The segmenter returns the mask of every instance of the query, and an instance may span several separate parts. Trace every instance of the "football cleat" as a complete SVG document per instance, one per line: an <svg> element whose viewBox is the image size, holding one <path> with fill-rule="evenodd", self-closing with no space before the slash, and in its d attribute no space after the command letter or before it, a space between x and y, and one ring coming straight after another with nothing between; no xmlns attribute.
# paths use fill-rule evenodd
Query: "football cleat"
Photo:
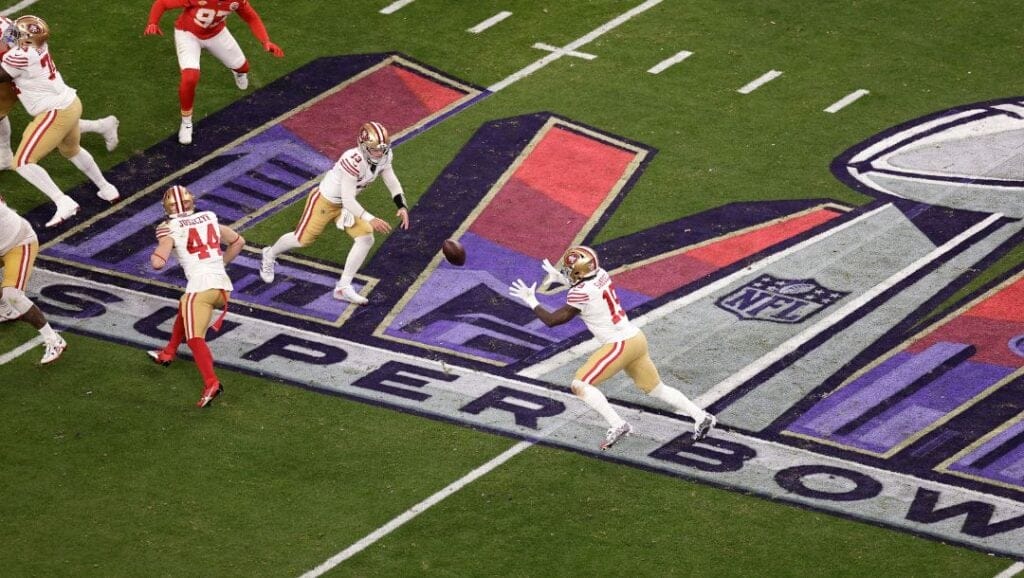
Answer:
<svg viewBox="0 0 1024 578"><path fill-rule="evenodd" d="M343 286L336 286L333 292L333 297L338 300L345 301L359 305L363 305L368 304L369 300L355 291L351 285L347 285Z"/></svg>
<svg viewBox="0 0 1024 578"><path fill-rule="evenodd" d="M70 197L65 195L57 199L56 203L57 207L53 216L45 225L47 228L56 226L74 216L79 211L79 205Z"/></svg>
<svg viewBox="0 0 1024 578"><path fill-rule="evenodd" d="M193 139L192 134L193 126L191 122L182 121L179 128L178 137L179 143L183 145L188 145L192 143Z"/></svg>
<svg viewBox="0 0 1024 578"><path fill-rule="evenodd" d="M213 399L223 392L223 387L218 383L205 387L202 396L196 405L200 408L206 407L212 403Z"/></svg>
<svg viewBox="0 0 1024 578"><path fill-rule="evenodd" d="M569 248L559 262L561 274L573 285L594 274L599 266L598 258L596 253L593 249L580 245Z"/></svg>
<svg viewBox="0 0 1024 578"><path fill-rule="evenodd" d="M610 448L622 438L630 435L633 431L633 427L627 422L623 422L623 424L617 427L613 427L608 429L604 438L599 447L602 450L606 450Z"/></svg>
<svg viewBox="0 0 1024 578"><path fill-rule="evenodd" d="M260 267L260 278L266 283L272 283L275 277L275 259L271 257L269 253L271 248L269 247L262 248L262 255Z"/></svg>
<svg viewBox="0 0 1024 578"><path fill-rule="evenodd" d="M115 116L108 116L101 120L103 127L101 134L104 140L106 149L109 152L115 151L119 143L118 129L119 125L119 119Z"/></svg>
<svg viewBox="0 0 1024 578"><path fill-rule="evenodd" d="M44 365L54 362L60 357L67 347L67 344L65 340L58 335L55 340L51 342L45 343L45 351L40 363Z"/></svg>
<svg viewBox="0 0 1024 578"><path fill-rule="evenodd" d="M120 197L118 189L113 185L108 183L108 184L98 189L97 196L103 200L112 203L119 199Z"/></svg>
<svg viewBox="0 0 1024 578"><path fill-rule="evenodd" d="M232 71L234 79L236 86L239 90L245 90L249 87L249 82L247 73L240 73Z"/></svg>
<svg viewBox="0 0 1024 578"><path fill-rule="evenodd" d="M703 440L708 434L717 424L717 418L709 413L706 413L704 417L699 424L695 422L693 439L696 442Z"/></svg>
<svg viewBox="0 0 1024 578"><path fill-rule="evenodd" d="M157 364L166 367L170 365L174 361L174 356L166 354L163 350L151 350L146 353Z"/></svg>

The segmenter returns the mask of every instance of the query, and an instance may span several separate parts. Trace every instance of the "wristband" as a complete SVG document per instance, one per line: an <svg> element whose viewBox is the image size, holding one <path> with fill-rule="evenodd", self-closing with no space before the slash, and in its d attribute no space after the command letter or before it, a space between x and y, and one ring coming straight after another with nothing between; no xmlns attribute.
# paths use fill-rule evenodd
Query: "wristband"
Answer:
<svg viewBox="0 0 1024 578"><path fill-rule="evenodd" d="M408 210L404 197L404 195L400 194L392 197L392 199L398 209L404 209Z"/></svg>

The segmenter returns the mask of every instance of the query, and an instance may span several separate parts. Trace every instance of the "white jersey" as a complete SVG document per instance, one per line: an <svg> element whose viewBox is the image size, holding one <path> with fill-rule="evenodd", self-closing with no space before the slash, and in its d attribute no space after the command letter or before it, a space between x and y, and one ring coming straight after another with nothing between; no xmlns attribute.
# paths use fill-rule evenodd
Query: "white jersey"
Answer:
<svg viewBox="0 0 1024 578"><path fill-rule="evenodd" d="M580 310L580 317L590 331L602 344L622 341L639 334L639 328L632 324L620 304L609 275L605 270L598 268L595 274L571 287L567 295L567 304Z"/></svg>
<svg viewBox="0 0 1024 578"><path fill-rule="evenodd" d="M185 292L196 293L211 289L220 289L231 291L233 287L225 269L221 247L219 222L216 215L209 211L201 211L188 216L173 218L158 225L156 235L158 240L168 236L172 237L174 253L182 267L188 282Z"/></svg>
<svg viewBox="0 0 1024 578"><path fill-rule="evenodd" d="M319 187L322 195L329 201L335 204L340 204L355 217L368 221L374 218L356 199L357 195L380 176L384 182L393 198L403 194L403 190L392 167L393 153L390 148L376 165L371 165L358 146L344 152L323 179Z"/></svg>
<svg viewBox="0 0 1024 578"><path fill-rule="evenodd" d="M76 91L65 84L53 61L46 45L41 48L30 47L13 47L3 55L0 65L12 78L20 100L30 115L35 116L53 110L61 110L71 105L76 97Z"/></svg>
<svg viewBox="0 0 1024 578"><path fill-rule="evenodd" d="M15 247L23 244L32 242L37 240L36 235L29 222L19 215L5 203L1 196L0 198L0 255L5 255Z"/></svg>

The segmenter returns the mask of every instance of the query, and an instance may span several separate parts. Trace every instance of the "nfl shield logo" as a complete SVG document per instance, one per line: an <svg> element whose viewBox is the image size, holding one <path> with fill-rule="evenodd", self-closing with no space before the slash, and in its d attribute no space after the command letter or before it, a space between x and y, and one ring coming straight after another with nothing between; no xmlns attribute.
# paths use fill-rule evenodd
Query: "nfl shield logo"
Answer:
<svg viewBox="0 0 1024 578"><path fill-rule="evenodd" d="M741 319L757 320L781 323L800 323L846 296L849 292L838 291L827 288L813 279L782 279L765 274L736 290L718 299L715 305L734 314Z"/></svg>

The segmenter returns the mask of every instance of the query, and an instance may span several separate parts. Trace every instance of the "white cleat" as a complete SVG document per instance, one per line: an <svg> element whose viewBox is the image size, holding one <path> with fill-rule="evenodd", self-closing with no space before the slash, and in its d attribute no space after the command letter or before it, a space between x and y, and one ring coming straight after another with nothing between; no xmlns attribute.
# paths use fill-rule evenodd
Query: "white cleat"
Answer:
<svg viewBox="0 0 1024 578"><path fill-rule="evenodd" d="M717 424L717 418L709 413L708 412L700 423L695 423L693 440L696 442L703 440L708 434Z"/></svg>
<svg viewBox="0 0 1024 578"><path fill-rule="evenodd" d="M118 189L113 185L109 183L98 189L97 196L103 200L112 203L119 199L120 197Z"/></svg>
<svg viewBox="0 0 1024 578"><path fill-rule="evenodd" d="M622 438L630 435L633 431L633 427L627 422L623 422L623 424L617 427L608 428L604 439L599 446L601 450L606 450L610 448Z"/></svg>
<svg viewBox="0 0 1024 578"><path fill-rule="evenodd" d="M370 301L358 293L354 289L350 284L345 286L336 286L333 292L333 297L338 300L347 301L359 305L365 305Z"/></svg>
<svg viewBox="0 0 1024 578"><path fill-rule="evenodd" d="M119 143L118 129L119 125L119 119L115 116L111 115L101 120L103 127L101 133L105 143L106 150L110 152L114 151L117 147Z"/></svg>
<svg viewBox="0 0 1024 578"><path fill-rule="evenodd" d="M178 137L179 143L183 145L191 145L193 140L192 136L193 126L191 122L182 121L179 128Z"/></svg>
<svg viewBox="0 0 1024 578"><path fill-rule="evenodd" d="M232 71L234 78L236 86L239 90L245 90L248 88L249 82L247 73L240 73Z"/></svg>
<svg viewBox="0 0 1024 578"><path fill-rule="evenodd" d="M48 228L53 227L71 218L79 211L79 204L65 194L56 201L57 208L53 216L45 225Z"/></svg>
<svg viewBox="0 0 1024 578"><path fill-rule="evenodd" d="M45 351L40 363L44 365L54 362L60 357L67 347L67 344L65 340L59 336L57 336L56 340L45 344Z"/></svg>
<svg viewBox="0 0 1024 578"><path fill-rule="evenodd" d="M4 151L0 151L0 170L10 170L14 168L13 161L13 153L9 150Z"/></svg>
<svg viewBox="0 0 1024 578"><path fill-rule="evenodd" d="M270 247L266 247L262 249L262 255L259 275L265 283L272 283L275 277L275 264L276 260L269 255Z"/></svg>

